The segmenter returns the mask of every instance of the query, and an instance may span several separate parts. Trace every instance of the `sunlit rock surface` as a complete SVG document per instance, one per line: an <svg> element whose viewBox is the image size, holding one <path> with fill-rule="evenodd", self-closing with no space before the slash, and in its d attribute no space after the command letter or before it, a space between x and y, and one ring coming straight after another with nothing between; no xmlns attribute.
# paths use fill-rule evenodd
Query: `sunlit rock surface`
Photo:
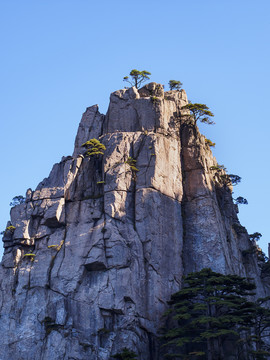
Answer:
<svg viewBox="0 0 270 360"><path fill-rule="evenodd" d="M159 360L159 351L156 339L170 295L180 289L183 274L209 267L218 272L238 274L255 278L259 296L265 296L265 290L254 255L243 258L242 251L252 247L245 230L241 229L229 187L221 185L210 168L217 164L209 147L195 125L188 124L181 119L181 107L188 103L185 90L164 92L161 84L151 83L139 90L132 88L113 92L106 117L99 113L96 105L88 108L83 115L76 138L73 156L63 158L61 162L54 165L50 175L40 183L35 191L27 190L26 203L12 207L10 223L15 227L14 233L7 233L3 239L5 250L0 271L0 360L68 360L108 360L123 347L133 349L141 360ZM85 158L82 144L92 138L97 138L107 147L104 156ZM137 171L132 170L127 161L129 157L135 159Z"/></svg>

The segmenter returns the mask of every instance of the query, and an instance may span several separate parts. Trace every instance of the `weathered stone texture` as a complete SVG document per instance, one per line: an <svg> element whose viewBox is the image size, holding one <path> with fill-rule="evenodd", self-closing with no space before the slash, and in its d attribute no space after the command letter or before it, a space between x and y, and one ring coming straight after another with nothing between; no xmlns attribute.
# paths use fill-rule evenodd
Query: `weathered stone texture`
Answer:
<svg viewBox="0 0 270 360"><path fill-rule="evenodd" d="M197 126L181 122L181 107L188 102L184 90L164 92L161 84L151 83L139 90L132 88L113 92L106 117L98 112L98 106L89 107L83 115L76 138L73 157L67 157L54 166L48 178L43 180L35 191L27 190L26 202L11 209L11 224L16 227L14 234L7 233L3 238L5 250L0 270L0 360L52 359L107 360L125 346L137 352L140 360L159 359L156 338L169 297L181 287L182 274L208 267L226 273L234 273L255 277L261 295L265 292L259 277L259 270L255 258L251 256L248 261L243 261L242 252L251 246L246 232L237 233L233 225L239 223L231 195L231 189L219 183L210 167L217 163ZM81 144L92 138L97 138L107 147L104 156L85 158ZM136 160L137 171L132 169L128 161L130 157Z"/></svg>

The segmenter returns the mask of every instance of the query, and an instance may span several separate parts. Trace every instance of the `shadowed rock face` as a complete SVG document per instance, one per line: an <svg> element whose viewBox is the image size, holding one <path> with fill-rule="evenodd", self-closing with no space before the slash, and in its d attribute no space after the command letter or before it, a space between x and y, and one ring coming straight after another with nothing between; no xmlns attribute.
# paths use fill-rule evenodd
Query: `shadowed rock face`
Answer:
<svg viewBox="0 0 270 360"><path fill-rule="evenodd" d="M43 360L77 359L107 360L125 346L137 352L140 359L160 359L156 338L170 295L180 288L183 274L206 267L225 273L234 273L255 278L260 296L265 294L256 259L251 255L244 261L241 252L252 246L245 231L237 232L235 225L239 223L229 188L219 183L210 167L217 163L197 126L181 122L181 106L188 104L185 90L164 92L160 84L151 83L139 90L133 88L117 91L112 94L107 116L100 114L97 106L89 107L83 115L76 138L73 156L64 158L59 164L55 164L49 176L40 183L35 191L27 190L26 203L12 207L10 223L16 228L13 234L8 233L3 238L5 250L0 271L1 292L0 303L0 359ZM82 144L92 138L97 138L107 147L104 156L84 158ZM137 171L133 171L127 161L128 157L135 159ZM36 256L24 256L31 253Z"/></svg>

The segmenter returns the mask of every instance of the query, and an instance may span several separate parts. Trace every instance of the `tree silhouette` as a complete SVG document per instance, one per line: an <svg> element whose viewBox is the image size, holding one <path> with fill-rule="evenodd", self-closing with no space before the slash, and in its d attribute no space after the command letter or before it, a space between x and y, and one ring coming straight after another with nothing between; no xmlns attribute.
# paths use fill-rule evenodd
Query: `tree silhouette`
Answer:
<svg viewBox="0 0 270 360"><path fill-rule="evenodd" d="M127 82L132 85L130 86L134 86L138 89L142 83L146 81L148 79L150 79L151 78L147 75L151 75L151 73L145 70L141 71L135 69L131 70L130 75L131 78L129 78L129 76L125 76L122 80Z"/></svg>
<svg viewBox="0 0 270 360"><path fill-rule="evenodd" d="M169 82L169 86L170 90L180 90L183 84L179 81L175 80L170 80Z"/></svg>
<svg viewBox="0 0 270 360"><path fill-rule="evenodd" d="M189 274L184 280L184 287L178 292L173 294L169 303L171 306L169 312L171 320L174 321L173 325L166 329L164 337L165 343L163 346L167 349L166 358L175 359L182 359L225 360L231 356L235 356L236 350L244 351L243 356L238 359L250 359L246 349L241 344L254 329L256 322L256 318L258 311L262 311L268 320L270 319L270 315L259 308L259 304L250 301L246 298L254 294L255 285L244 278L234 275L225 275L214 272L210 269L206 268L198 272ZM264 344L261 337L260 348L264 350ZM256 341L251 336L248 341ZM265 324L269 327L270 322Z"/></svg>
<svg viewBox="0 0 270 360"><path fill-rule="evenodd" d="M214 115L205 104L194 103L194 104L190 102L190 103L186 105L181 107L181 110L187 110L190 112L189 114L185 113L181 115L184 119L190 120L194 122L196 124L198 120L199 121L203 123L210 124L214 124L216 123L209 118L214 116Z"/></svg>

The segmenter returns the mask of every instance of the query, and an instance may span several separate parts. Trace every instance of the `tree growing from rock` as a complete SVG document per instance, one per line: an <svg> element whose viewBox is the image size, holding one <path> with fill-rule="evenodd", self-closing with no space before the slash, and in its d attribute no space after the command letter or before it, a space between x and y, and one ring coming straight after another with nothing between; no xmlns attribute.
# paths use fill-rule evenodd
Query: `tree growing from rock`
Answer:
<svg viewBox="0 0 270 360"><path fill-rule="evenodd" d="M19 196L15 196L10 203L10 206L14 207L15 206L21 204L25 202L25 197L24 197L20 195Z"/></svg>
<svg viewBox="0 0 270 360"><path fill-rule="evenodd" d="M84 154L85 157L89 157L93 156L104 155L104 152L106 149L105 145L103 144L98 140L94 138L82 144L81 146L85 148L86 150Z"/></svg>
<svg viewBox="0 0 270 360"><path fill-rule="evenodd" d="M251 350L252 354L256 360L265 360L269 359L270 355L270 347L265 341L265 339L269 339L270 333L270 313L269 304L270 296L262 298L257 299L255 303L256 316L254 316L253 325L254 331L252 335L250 340L255 344L255 349ZM268 302L268 306L264 305Z"/></svg>
<svg viewBox="0 0 270 360"><path fill-rule="evenodd" d="M189 112L190 113L185 113L180 116L186 120L189 120L197 124L198 121L208 124L215 124L215 122L210 119L210 118L214 116L214 115L205 104L194 103L190 103L186 105L181 107L181 110L185 110Z"/></svg>
<svg viewBox="0 0 270 360"><path fill-rule="evenodd" d="M247 199L246 199L241 196L240 196L236 198L235 201L235 202L237 205L242 204L246 204L247 206L248 202Z"/></svg>
<svg viewBox="0 0 270 360"><path fill-rule="evenodd" d="M169 86L170 90L180 90L183 84L179 81L175 80L170 80L169 82Z"/></svg>
<svg viewBox="0 0 270 360"><path fill-rule="evenodd" d="M0 235L13 234L16 228L12 225L11 225L7 227L6 228L6 229L0 233Z"/></svg>
<svg viewBox="0 0 270 360"><path fill-rule="evenodd" d="M266 354L269 350L263 339L264 332L270 329L270 311L260 307L260 304L249 300L249 296L254 295L255 285L246 279L235 275L223 275L206 268L198 272L189 274L184 280L184 287L178 292L173 294L169 303L172 308L166 313L170 315L171 325L165 331L163 347L167 349L166 358L175 359L183 359L224 360L231 358L247 360L256 355L253 359L267 359ZM258 314L265 317L262 327L258 322ZM251 336L256 333L256 337Z"/></svg>
<svg viewBox="0 0 270 360"><path fill-rule="evenodd" d="M150 79L149 75L151 75L151 73L145 70L141 71L134 69L130 71L130 78L129 76L125 76L122 80L128 82L131 86L135 86L138 89L142 83Z"/></svg>
<svg viewBox="0 0 270 360"><path fill-rule="evenodd" d="M252 241L259 241L262 236L262 234L258 232L256 232L252 234L249 234L249 239Z"/></svg>
<svg viewBox="0 0 270 360"><path fill-rule="evenodd" d="M224 186L225 185L234 185L232 186L238 185L241 181L241 177L237 175L233 174L223 174L219 176Z"/></svg>
<svg viewBox="0 0 270 360"><path fill-rule="evenodd" d="M135 172L136 172L140 171L136 168L136 164L137 160L133 159L132 157L128 157L127 161L124 162L129 165L131 170Z"/></svg>
<svg viewBox="0 0 270 360"><path fill-rule="evenodd" d="M205 140L205 144L209 146L210 147L215 147L216 143L214 143L209 139L206 138Z"/></svg>

